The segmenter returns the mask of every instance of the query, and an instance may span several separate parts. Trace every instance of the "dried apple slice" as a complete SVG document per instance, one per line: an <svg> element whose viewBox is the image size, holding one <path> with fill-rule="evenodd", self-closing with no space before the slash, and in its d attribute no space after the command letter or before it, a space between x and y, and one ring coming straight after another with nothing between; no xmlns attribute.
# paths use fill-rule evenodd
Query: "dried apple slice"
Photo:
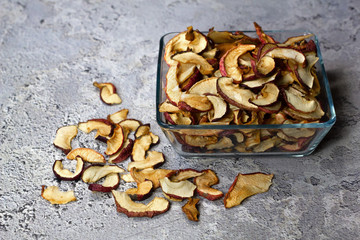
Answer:
<svg viewBox="0 0 360 240"><path fill-rule="evenodd" d="M136 131L135 134L135 138L138 138L142 136L150 134L150 124L144 124L140 126L139 127Z"/></svg>
<svg viewBox="0 0 360 240"><path fill-rule="evenodd" d="M159 112L165 112L174 113L178 113L182 111L179 108L173 104L167 99L167 100L160 104L159 107Z"/></svg>
<svg viewBox="0 0 360 240"><path fill-rule="evenodd" d="M185 93L181 95L180 100L178 104L178 107L182 110L192 112L206 112L212 109L212 105L208 98L205 96L198 95L196 94L189 94Z"/></svg>
<svg viewBox="0 0 360 240"><path fill-rule="evenodd" d="M78 132L77 127L78 126L72 125L68 126L65 126L60 128L56 131L56 135L53 143L55 147L59 148L60 149L66 154L72 149L71 144L72 139L76 136Z"/></svg>
<svg viewBox="0 0 360 240"><path fill-rule="evenodd" d="M56 186L50 186L46 187L45 185L42 185L42 188L41 195L44 199L48 201L52 204L65 204L72 201L76 201L77 200L74 194L74 191L65 191L67 192L62 191Z"/></svg>
<svg viewBox="0 0 360 240"><path fill-rule="evenodd" d="M268 77L258 78L257 78L254 80L244 80L241 84L241 85L252 89L256 88L260 88L264 86L265 84L270 83L275 81L278 75L278 73L277 72L272 75Z"/></svg>
<svg viewBox="0 0 360 240"><path fill-rule="evenodd" d="M53 171L55 176L59 179L69 181L74 181L80 179L82 173L84 168L84 162L81 157L76 157L77 164L76 165L74 173L64 167L62 161L63 160L56 160L53 165Z"/></svg>
<svg viewBox="0 0 360 240"><path fill-rule="evenodd" d="M233 83L232 78L224 77L222 77L217 79L217 89L218 93L222 96L224 100L231 104L243 109L252 110L257 110L258 108L257 106L249 102L249 99L253 98L255 95L254 93L247 89L242 88L238 85Z"/></svg>
<svg viewBox="0 0 360 240"><path fill-rule="evenodd" d="M283 45L285 45L289 46L304 40L313 36L315 35L313 34L306 34L306 35L291 37L290 37L285 41L284 41Z"/></svg>
<svg viewBox="0 0 360 240"><path fill-rule="evenodd" d="M97 133L102 136L109 136L112 130L112 126L111 122L106 119L91 119L86 122L82 122L78 124L78 128L82 131L86 133L90 133L91 131L95 130L99 131Z"/></svg>
<svg viewBox="0 0 360 240"><path fill-rule="evenodd" d="M280 110L282 106L282 102L280 101L278 101L268 106L259 106L259 110L263 111L263 112L271 114L278 113Z"/></svg>
<svg viewBox="0 0 360 240"><path fill-rule="evenodd" d="M202 170L203 174L202 175L195 178L194 177L194 182L197 188L196 190L199 195L207 199L212 201L221 198L224 194L219 190L210 187L217 184L218 184L219 180L215 173L215 172L210 169Z"/></svg>
<svg viewBox="0 0 360 240"><path fill-rule="evenodd" d="M126 119L122 121L118 124L123 128L124 128L128 129L130 132L134 132L138 129L137 128L141 126L142 124L139 120L133 119Z"/></svg>
<svg viewBox="0 0 360 240"><path fill-rule="evenodd" d="M144 180L146 181L137 184L137 188L131 188L126 190L126 192L130 197L133 200L141 201L149 197L150 196L153 189L153 184L151 181L147 180Z"/></svg>
<svg viewBox="0 0 360 240"><path fill-rule="evenodd" d="M269 74L270 72L274 70L275 66L275 62L273 58L267 56L263 56L256 65L256 72L257 70L260 74L265 75Z"/></svg>
<svg viewBox="0 0 360 240"><path fill-rule="evenodd" d="M276 47L278 48L274 48L268 51L265 55L266 56L273 58L277 58L289 60L293 60L299 64L304 64L306 59L304 54L301 52L292 48L282 47Z"/></svg>
<svg viewBox="0 0 360 240"><path fill-rule="evenodd" d="M316 103L317 105L315 111L310 113L303 113L295 110L291 108L286 108L284 109L284 113L288 114L290 116L295 119L313 121L321 119L325 114L321 107L319 102L317 100Z"/></svg>
<svg viewBox="0 0 360 240"><path fill-rule="evenodd" d="M126 173L128 174L123 174L121 175L121 179L128 183L131 182L135 182L135 180L131 175L131 173Z"/></svg>
<svg viewBox="0 0 360 240"><path fill-rule="evenodd" d="M255 45L239 45L229 50L221 59L219 64L219 68L221 72L221 74L225 77L230 77L234 79L235 81L240 82L242 81L242 76L243 72L241 68L239 67L238 60L239 57L247 52L252 50L255 49Z"/></svg>
<svg viewBox="0 0 360 240"><path fill-rule="evenodd" d="M92 149L86 148L76 148L69 152L66 157L67 159L72 160L76 158L78 156L82 158L83 160L84 161L92 163L105 163L106 161L103 155L99 153Z"/></svg>
<svg viewBox="0 0 360 240"><path fill-rule="evenodd" d="M166 75L166 80L165 93L169 101L173 104L177 106L178 103L182 94L182 92L179 86L177 77L177 73L178 69L177 65L175 65L170 67Z"/></svg>
<svg viewBox="0 0 360 240"><path fill-rule="evenodd" d="M120 97L117 93L117 90L115 86L111 83L100 83L94 82L93 85L98 88L100 89L100 97L103 102L109 105L120 104L122 103L122 101Z"/></svg>
<svg viewBox="0 0 360 240"><path fill-rule="evenodd" d="M166 119L167 120L168 120L170 124L177 125L191 125L193 123L193 119L187 116L183 116L185 115L182 113L175 113L171 114L165 113L164 115Z"/></svg>
<svg viewBox="0 0 360 240"><path fill-rule="evenodd" d="M192 94L205 95L217 95L217 86L216 88L217 81L217 77L209 77L211 78L206 78L199 81L192 86L188 91L188 93Z"/></svg>
<svg viewBox="0 0 360 240"><path fill-rule="evenodd" d="M116 165L91 165L84 170L82 174L82 178L83 182L88 183L93 183L98 181L102 178L106 176L111 173L121 173L126 171L120 167Z"/></svg>
<svg viewBox="0 0 360 240"><path fill-rule="evenodd" d="M134 140L127 138L120 150L116 153L110 156L108 161L110 162L108 163L118 163L126 160L131 155L133 147L134 141Z"/></svg>
<svg viewBox="0 0 360 240"><path fill-rule="evenodd" d="M105 154L110 156L116 153L120 150L124 143L124 132L122 127L118 124L115 128L112 136L107 142L107 148L105 152Z"/></svg>
<svg viewBox="0 0 360 240"><path fill-rule="evenodd" d="M127 117L129 110L127 109L123 109L121 110L120 110L112 114L110 114L107 116L107 120L114 124L117 124L126 119L127 119Z"/></svg>
<svg viewBox="0 0 360 240"><path fill-rule="evenodd" d="M162 190L166 195L176 199L182 200L188 198L192 197L196 188L194 184L187 180L185 180L177 182L173 182L167 177L166 177L159 180Z"/></svg>
<svg viewBox="0 0 360 240"><path fill-rule="evenodd" d="M182 207L182 211L186 214L187 218L192 221L198 221L198 218L199 212L196 207L196 206L200 200L201 199L193 198L189 198L186 204Z"/></svg>
<svg viewBox="0 0 360 240"><path fill-rule="evenodd" d="M260 25L258 25L255 21L254 23L255 29L260 41L262 41L260 42L264 44L267 43L275 43L275 41L272 37L267 34L265 34Z"/></svg>
<svg viewBox="0 0 360 240"><path fill-rule="evenodd" d="M238 174L233 183L226 194L224 200L224 204L226 208L230 208L235 206L240 205L243 200L253 195L260 193L266 192L269 188L272 183L273 174L255 173L249 174Z"/></svg>
<svg viewBox="0 0 360 240"><path fill-rule="evenodd" d="M212 40L213 43L217 44L228 43L232 43L243 38L245 36L242 34L234 35L233 33L226 31L216 31L212 29L210 29L207 35L208 38Z"/></svg>
<svg viewBox="0 0 360 240"><path fill-rule="evenodd" d="M131 175L136 182L139 183L146 181L144 180L148 180L152 181L154 190L155 189L161 186L159 180L165 177L174 172L175 172L175 170L165 169L149 169L139 170L135 168L132 168L130 171Z"/></svg>
<svg viewBox="0 0 360 240"><path fill-rule="evenodd" d="M293 110L299 111L305 113L310 113L315 111L317 107L316 99L306 95L295 88L293 87L288 87L290 88L284 89L282 91L284 99L290 108L295 109Z"/></svg>
<svg viewBox="0 0 360 240"><path fill-rule="evenodd" d="M89 185L88 189L92 191L105 192L110 192L118 187L120 183L120 178L118 173L111 173L107 175L106 176L104 182L101 184L94 183L90 184Z"/></svg>
<svg viewBox="0 0 360 240"><path fill-rule="evenodd" d="M212 73L214 69L210 63L203 57L200 55L193 52L181 52L174 55L173 55L171 59L177 61L181 63L186 63L184 64L190 63L199 66L199 70L201 74L206 75L210 74Z"/></svg>
<svg viewBox="0 0 360 240"><path fill-rule="evenodd" d="M149 151L148 150L146 159L142 161L134 161L129 163L128 166L128 171L129 171L133 168L140 169L144 169L154 167L159 165L165 161L163 153L155 151Z"/></svg>
<svg viewBox="0 0 360 240"><path fill-rule="evenodd" d="M217 143L211 144L206 146L206 149L210 150L214 150L225 149L233 147L234 145L231 139L227 137L223 137L219 139Z"/></svg>
<svg viewBox="0 0 360 240"><path fill-rule="evenodd" d="M282 128L281 131L287 136L291 138L299 139L300 138L306 138L310 137L314 135L316 131L316 129L312 128ZM293 122L289 120L286 120L282 123L285 124L294 124Z"/></svg>
<svg viewBox="0 0 360 240"><path fill-rule="evenodd" d="M276 85L272 83L267 83L262 89L259 94L257 94L254 98L250 99L250 102L258 106L268 106L276 102L278 98L279 94L280 91Z"/></svg>
<svg viewBox="0 0 360 240"><path fill-rule="evenodd" d="M188 78L184 81L182 82L181 83L179 78L180 87L182 91L186 91L192 87L195 83L202 79L202 75L203 76L198 69L199 68L195 68L195 70L193 74Z"/></svg>
<svg viewBox="0 0 360 240"><path fill-rule="evenodd" d="M263 152L268 151L279 144L281 141L278 137L274 136L274 137L263 140L258 144L254 147L253 146L252 151L257 153L259 152Z"/></svg>
<svg viewBox="0 0 360 240"><path fill-rule="evenodd" d="M295 74L297 78L301 83L302 84L306 86L310 89L313 87L314 80L315 78L312 73L311 71L319 59L320 58L316 57L316 53L312 52L305 55L307 64L306 67L302 67L302 65L298 65L295 71Z"/></svg>
<svg viewBox="0 0 360 240"><path fill-rule="evenodd" d="M135 139L134 144L132 151L131 157L132 161L145 161L146 157L145 158L146 152L150 147L152 143L152 138L150 134L146 134L148 135L144 135L139 138Z"/></svg>
<svg viewBox="0 0 360 240"><path fill-rule="evenodd" d="M197 68L196 65L192 64L179 64L178 69L177 77L178 79L178 83L181 84L183 83L192 76L195 72Z"/></svg>
<svg viewBox="0 0 360 240"><path fill-rule="evenodd" d="M185 180L196 177L201 176L203 173L204 172L192 169L180 169L175 172L171 172L167 177L169 177L170 181L175 182L177 182Z"/></svg>
<svg viewBox="0 0 360 240"><path fill-rule="evenodd" d="M204 147L207 145L213 144L217 142L218 140L217 136L204 136L198 135L200 136L194 135L185 135L184 140L187 145L195 147Z"/></svg>
<svg viewBox="0 0 360 240"><path fill-rule="evenodd" d="M145 204L135 202L131 200L130 196L126 193L113 190L112 193L113 197L114 197L118 212L126 214L129 217L149 217L151 218L157 215L164 213L169 209L170 205L169 201L163 198L157 197L155 197L152 201L145 205Z"/></svg>
<svg viewBox="0 0 360 240"><path fill-rule="evenodd" d="M298 142L292 143L282 143L279 145L279 149L290 152L299 151L303 150L304 148L312 139L311 137L307 138L301 138L296 141Z"/></svg>
<svg viewBox="0 0 360 240"><path fill-rule="evenodd" d="M214 111L212 115L209 118L210 121L216 121L220 119L226 114L227 110L228 109L227 104L222 98L215 96L208 95L207 97L208 99L211 103L213 107Z"/></svg>

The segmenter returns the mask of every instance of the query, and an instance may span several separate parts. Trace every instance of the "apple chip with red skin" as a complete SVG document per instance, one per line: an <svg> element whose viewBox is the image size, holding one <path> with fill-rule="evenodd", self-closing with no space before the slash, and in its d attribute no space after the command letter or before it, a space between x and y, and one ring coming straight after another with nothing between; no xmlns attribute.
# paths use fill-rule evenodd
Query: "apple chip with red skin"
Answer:
<svg viewBox="0 0 360 240"><path fill-rule="evenodd" d="M62 127L57 130L55 138L53 143L55 147L59 148L60 149L66 154L71 151L72 147L71 148L71 143L72 139L76 136L78 132L77 130L77 126L73 125L69 125L71 126L66 126Z"/></svg>
<svg viewBox="0 0 360 240"><path fill-rule="evenodd" d="M59 179L69 181L74 181L80 179L82 173L85 165L84 166L84 162L81 157L77 156L76 159L77 162L75 171L73 172L72 172L64 167L62 161L63 160L56 160L53 165L53 171L55 176Z"/></svg>
<svg viewBox="0 0 360 240"><path fill-rule="evenodd" d="M200 200L201 199L195 198L189 198L186 204L182 207L182 211L185 213L189 220L194 221L198 221L198 218L199 212L196 207L196 206Z"/></svg>
<svg viewBox="0 0 360 240"><path fill-rule="evenodd" d="M94 183L98 181L102 178L112 173L121 173L126 171L120 167L116 165L90 165L92 166L88 166L83 172L82 175L81 179L82 177L83 182L88 183Z"/></svg>
<svg viewBox="0 0 360 240"><path fill-rule="evenodd" d="M148 180L152 181L153 185L153 188L156 189L160 187L160 183L159 180L163 178L176 171L177 170L163 169L147 169L139 170L135 168L132 168L130 171L131 175L136 182L139 183L143 182L147 180Z"/></svg>
<svg viewBox="0 0 360 240"><path fill-rule="evenodd" d="M127 119L127 117L129 110L127 109L122 109L112 114L110 114L107 116L107 120L114 124L120 123L122 121L126 119Z"/></svg>
<svg viewBox="0 0 360 240"><path fill-rule="evenodd" d="M137 188L131 188L126 190L126 193L130 196L132 200L135 200L140 201L145 199L149 197L150 196L153 189L153 185L151 181L147 180L144 180L146 181L137 184Z"/></svg>
<svg viewBox="0 0 360 240"><path fill-rule="evenodd" d="M218 184L219 180L215 173L215 172L210 169L207 169L202 171L203 174L195 178L194 177L194 182L197 187L196 192L201 196L211 201L216 200L222 197L223 193L219 190L210 187L217 184Z"/></svg>
<svg viewBox="0 0 360 240"><path fill-rule="evenodd" d="M100 89L100 97L103 102L109 105L120 104L122 103L122 101L120 97L117 93L117 90L115 86L111 83L105 82L107 83L101 83L95 82L92 84L96 87Z"/></svg>
<svg viewBox="0 0 360 240"><path fill-rule="evenodd" d="M240 205L243 200L253 195L260 193L266 192L269 188L272 183L273 174L255 173L249 174L238 174L226 195L225 194L224 202L225 208L230 208L235 206Z"/></svg>
<svg viewBox="0 0 360 240"><path fill-rule="evenodd" d="M42 188L41 195L44 199L49 201L52 204L64 204L68 203L72 201L76 201L77 200L74 194L74 191L65 191L67 192L62 191L56 186L50 186L46 187L45 185L42 185Z"/></svg>
<svg viewBox="0 0 360 240"><path fill-rule="evenodd" d="M189 169L181 169L174 172L171 172L167 177L173 182L177 182L200 176L205 172L201 171L200 171L193 169L187 168Z"/></svg>
<svg viewBox="0 0 360 240"><path fill-rule="evenodd" d="M116 153L120 150L124 143L125 138L123 129L119 124L115 126L114 132L110 139L107 140L107 148L105 152L106 155L112 155Z"/></svg>
<svg viewBox="0 0 360 240"><path fill-rule="evenodd" d="M108 173L110 174L106 175L105 179L102 184L93 183L89 184L89 190L93 191L104 192L110 192L118 187L120 183L120 178L118 173Z"/></svg>
<svg viewBox="0 0 360 240"><path fill-rule="evenodd" d="M196 188L196 185L187 180L180 181L176 182L172 182L168 177L166 177L159 180L162 190L166 195L164 196L168 196L175 199L181 200L192 197Z"/></svg>
<svg viewBox="0 0 360 240"><path fill-rule="evenodd" d="M81 157L84 161L92 163L105 163L106 161L103 155L99 153L92 149L88 148L76 148L69 152L66 157L68 158L66 159L72 160L76 158L77 156Z"/></svg>
<svg viewBox="0 0 360 240"><path fill-rule="evenodd" d="M126 193L113 190L112 193L113 197L114 197L118 212L126 214L129 217L149 217L151 218L157 215L164 213L169 209L170 205L169 201L163 198L157 197L156 197L146 205L142 203L138 203L131 200L130 196Z"/></svg>

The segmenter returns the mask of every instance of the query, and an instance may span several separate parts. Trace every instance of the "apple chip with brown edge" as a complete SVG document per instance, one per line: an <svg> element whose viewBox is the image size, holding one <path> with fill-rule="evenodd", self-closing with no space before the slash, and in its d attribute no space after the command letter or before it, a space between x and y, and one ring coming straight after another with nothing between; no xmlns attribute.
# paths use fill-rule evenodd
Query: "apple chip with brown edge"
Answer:
<svg viewBox="0 0 360 240"><path fill-rule="evenodd" d="M102 184L95 183L89 184L89 190L93 191L104 192L110 192L118 187L120 183L120 178L118 173L111 173L107 175L106 175L105 179Z"/></svg>
<svg viewBox="0 0 360 240"><path fill-rule="evenodd" d="M153 188L156 189L160 187L160 183L159 180L167 176L173 172L177 171L176 170L164 169L147 169L139 170L135 168L132 168L130 171L131 175L136 182L139 183L146 181L144 180L148 180L152 181L153 185Z"/></svg>
<svg viewBox="0 0 360 240"><path fill-rule="evenodd" d="M127 138L120 150L116 153L110 156L108 160L109 163L118 163L126 160L131 155L134 142L135 141L129 138Z"/></svg>
<svg viewBox="0 0 360 240"><path fill-rule="evenodd" d="M71 148L71 143L72 139L77 135L78 132L77 127L78 126L72 125L68 126L65 126L60 128L56 131L56 135L53 143L55 147L56 147L60 149L66 154L71 151L72 147Z"/></svg>
<svg viewBox="0 0 360 240"><path fill-rule="evenodd" d="M81 157L84 161L92 163L105 163L106 161L103 155L92 149L88 148L77 148L75 149L74 149L67 154L67 159L72 160L76 158L77 156Z"/></svg>
<svg viewBox="0 0 360 240"><path fill-rule="evenodd" d="M166 197L170 197L170 199L174 199L181 200L192 197L194 194L196 187L193 183L187 180L185 180L177 182L173 182L167 177L165 177L159 180L162 190L165 194Z"/></svg>
<svg viewBox="0 0 360 240"><path fill-rule="evenodd" d="M77 156L76 159L77 162L76 167L74 172L72 172L64 167L62 161L63 160L56 160L53 165L53 171L55 176L59 179L67 181L74 181L80 179L82 173L85 165L84 166L84 162L81 157Z"/></svg>
<svg viewBox="0 0 360 240"><path fill-rule="evenodd" d="M142 203L138 203L131 200L130 196L126 193L113 190L112 193L113 197L114 197L118 212L126 214L129 217L149 217L151 218L157 215L164 213L169 209L170 205L169 201L163 198L157 197L156 197L146 205Z"/></svg>
<svg viewBox="0 0 360 240"><path fill-rule="evenodd" d="M135 138L134 145L132 151L131 157L132 161L145 161L146 159L146 151L149 150L150 147L152 143L152 138L150 134L146 134L148 135L144 135L136 139Z"/></svg>
<svg viewBox="0 0 360 240"><path fill-rule="evenodd" d="M217 184L218 184L219 180L216 174L213 170L209 169L207 169L202 171L203 174L195 178L194 177L194 182L197 188L196 189L197 193L201 196L209 200L213 201L218 199L222 197L224 195L223 194L220 190L216 189L210 187Z"/></svg>
<svg viewBox="0 0 360 240"><path fill-rule="evenodd" d="M126 119L127 119L127 114L128 116L129 110L127 109L122 109L112 114L110 114L107 116L107 120L114 124L120 123L122 121Z"/></svg>
<svg viewBox="0 0 360 240"><path fill-rule="evenodd" d="M116 153L120 150L124 143L124 132L122 127L118 124L115 128L113 134L109 140L107 140L107 148L105 152L105 154L110 156Z"/></svg>
<svg viewBox="0 0 360 240"><path fill-rule="evenodd" d="M131 188L126 190L126 192L130 197L133 200L141 201L149 197L150 196L153 189L153 185L151 181L147 180L143 181L145 182L137 183L137 188Z"/></svg>
<svg viewBox="0 0 360 240"><path fill-rule="evenodd" d="M81 122L78 124L78 128L82 131L86 133L89 133L94 130L97 130L97 135L103 136L105 137L110 135L112 130L112 126L111 122L106 119L91 119L85 122Z"/></svg>
<svg viewBox="0 0 360 240"><path fill-rule="evenodd" d="M204 173L203 171L199 171L194 169L186 168L188 169L181 169L174 172L171 172L167 177L173 182L177 182L200 176Z"/></svg>
<svg viewBox="0 0 360 240"><path fill-rule="evenodd" d="M260 193L266 192L269 188L272 183L273 174L266 174L258 172L259 173L242 174L238 174L226 195L225 194L224 202L225 208L230 208L235 206L240 205L243 200L253 195Z"/></svg>
<svg viewBox="0 0 360 240"><path fill-rule="evenodd" d="M151 168L157 166L158 166L164 162L165 160L163 153L156 151L148 151L146 159L142 161L133 161L128 164L128 170L129 172L132 168L141 169Z"/></svg>
<svg viewBox="0 0 360 240"><path fill-rule="evenodd" d="M114 173L121 173L126 171L120 167L116 165L92 165L90 166L89 166L83 171L81 179L86 183L93 183L98 181L109 174Z"/></svg>
<svg viewBox="0 0 360 240"><path fill-rule="evenodd" d="M72 201L76 201L77 200L74 194L74 191L65 191L67 192L62 191L56 186L50 186L46 187L45 185L42 185L42 188L41 195L44 199L48 201L52 204L64 204L68 203Z"/></svg>
<svg viewBox="0 0 360 240"><path fill-rule="evenodd" d="M122 101L120 97L117 93L117 90L115 86L111 83L101 83L95 82L92 84L96 87L100 89L100 97L101 99L104 103L109 105L120 104L122 103Z"/></svg>
<svg viewBox="0 0 360 240"><path fill-rule="evenodd" d="M199 212L196 206L198 203L200 199L196 198L189 198L186 204L182 207L182 211L186 214L187 218L192 221L198 221L198 218Z"/></svg>

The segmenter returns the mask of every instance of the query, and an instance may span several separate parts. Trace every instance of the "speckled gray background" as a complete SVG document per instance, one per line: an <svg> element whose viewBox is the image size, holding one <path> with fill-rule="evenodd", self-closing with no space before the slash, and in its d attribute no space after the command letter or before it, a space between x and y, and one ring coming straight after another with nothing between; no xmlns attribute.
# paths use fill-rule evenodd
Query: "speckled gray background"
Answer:
<svg viewBox="0 0 360 240"><path fill-rule="evenodd" d="M213 1L209 0L165 1L105 1L97 0L79 1L1 0L0 6L0 239L360 239L360 208L359 189L360 185L359 140L360 73L359 69L360 1L314 1L310 0L286 1ZM338 119L335 126L313 154L302 158L254 157L234 159L185 159L178 156L171 148L155 121L155 91L156 69L159 39L165 32L180 31L191 25L200 30L207 30L214 25L216 29L253 30L252 21L256 21L265 29L308 29L316 33L321 42L321 48L334 99ZM168 213L152 218L132 219L116 212L114 202L110 194L91 193L83 182L69 183L55 181L51 168L54 160L64 158L60 151L51 146L58 126L73 124L92 118L104 117L120 108L130 108L129 116L152 124L152 131L160 135L162 142L153 149L164 152L167 160L163 168L214 168L220 177L219 189L226 192L237 174L260 171L274 173L275 177L269 192L251 197L240 206L225 210L221 200L213 202L202 200L199 207L201 215L198 223L188 221L181 211L181 203L174 203ZM79 200L66 205L54 206L40 197L41 184L60 186L63 190L74 189ZM118 88L123 101L121 106L106 106L100 102L97 91L92 85L92 81L112 81ZM80 134L74 141L74 147L83 146L103 151L105 146L92 140L93 135ZM123 182L120 189L127 187Z"/></svg>

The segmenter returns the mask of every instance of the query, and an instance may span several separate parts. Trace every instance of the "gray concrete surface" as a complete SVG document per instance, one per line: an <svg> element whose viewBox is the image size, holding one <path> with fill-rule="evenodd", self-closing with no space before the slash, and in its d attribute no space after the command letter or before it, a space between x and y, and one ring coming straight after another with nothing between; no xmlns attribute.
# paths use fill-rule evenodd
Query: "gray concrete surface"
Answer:
<svg viewBox="0 0 360 240"><path fill-rule="evenodd" d="M359 1L313 1L309 0L287 1L220 1L202 0L126 1L94 0L83 1L25 0L14 1L2 0L0 4L0 233L0 239L360 239L360 215L359 112L360 94L359 73L360 6ZM217 29L252 30L252 21L256 21L266 29L308 29L318 36L333 94L338 119L335 126L311 156L300 158L252 157L233 159L187 159L179 157L171 148L155 121L155 91L156 69L159 39L164 33L184 30L189 24L200 30L207 30L213 26ZM254 196L235 208L225 209L221 200L213 202L200 200L200 221L196 223L188 221L181 211L182 203L173 203L169 212L151 219L143 218L129 218L116 212L114 202L110 194L91 193L83 182L60 182L55 179L51 167L55 159L64 159L63 154L51 144L58 126L73 124L92 118L105 117L121 108L130 108L129 116L151 124L153 132L160 135L162 142L153 149L164 152L167 160L163 168L181 168L188 167L200 169L214 168L220 177L219 189L226 192L237 174L260 171L275 174L272 187L267 193ZM74 189L79 201L55 207L40 197L42 184L60 186L63 190ZM106 106L100 102L97 91L92 85L92 81L110 81L115 83L123 100L123 104L119 106ZM92 140L93 135L80 134L74 141L74 147L80 146L91 147L103 152L105 146ZM129 185L122 183L119 189L125 189Z"/></svg>

